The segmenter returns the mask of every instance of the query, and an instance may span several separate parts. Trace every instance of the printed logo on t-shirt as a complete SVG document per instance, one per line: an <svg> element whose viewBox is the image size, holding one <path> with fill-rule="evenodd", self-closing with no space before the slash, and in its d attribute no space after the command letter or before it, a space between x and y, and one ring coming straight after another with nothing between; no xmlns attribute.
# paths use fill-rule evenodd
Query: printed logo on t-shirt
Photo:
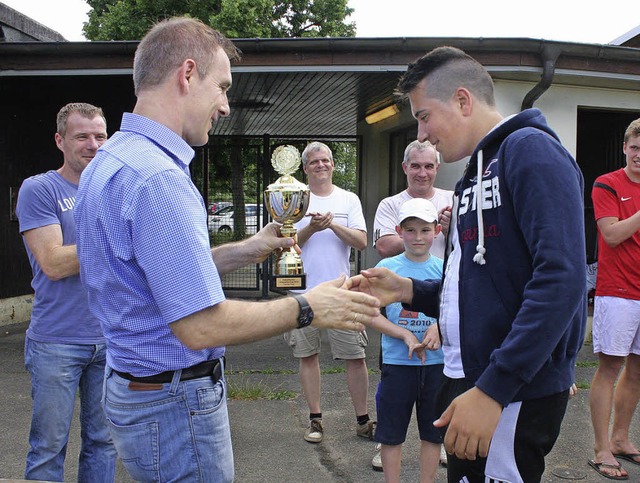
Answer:
<svg viewBox="0 0 640 483"><path fill-rule="evenodd" d="M63 212L71 210L74 208L76 198L74 197L70 197L72 198L64 198L61 200L57 200L58 203L62 211Z"/></svg>
<svg viewBox="0 0 640 483"><path fill-rule="evenodd" d="M411 320L418 319L419 317L419 313L417 312L410 311L403 308L400 312L398 318L398 325L402 325L405 326L409 325L409 321Z"/></svg>

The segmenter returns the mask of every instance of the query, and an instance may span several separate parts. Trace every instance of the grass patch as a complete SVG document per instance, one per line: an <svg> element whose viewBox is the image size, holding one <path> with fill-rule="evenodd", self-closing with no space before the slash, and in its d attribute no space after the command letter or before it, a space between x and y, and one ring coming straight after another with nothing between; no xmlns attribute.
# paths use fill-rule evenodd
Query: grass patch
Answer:
<svg viewBox="0 0 640 483"><path fill-rule="evenodd" d="M261 382L255 383L250 383L245 380L236 381L227 379L227 384L228 398L236 400L258 400L262 399L269 400L292 400L298 398L298 393L291 391L274 389Z"/></svg>
<svg viewBox="0 0 640 483"><path fill-rule="evenodd" d="M576 363L576 367L589 368L597 368L598 366L598 361L579 361Z"/></svg>
<svg viewBox="0 0 640 483"><path fill-rule="evenodd" d="M346 373L346 368L343 366L336 366L324 369L321 370L321 374L337 374Z"/></svg>
<svg viewBox="0 0 640 483"><path fill-rule="evenodd" d="M590 382L582 381L576 381L576 387L579 389L590 389Z"/></svg>
<svg viewBox="0 0 640 483"><path fill-rule="evenodd" d="M289 374L296 374L299 372L296 370L276 370L269 368L264 369L256 370L249 369L251 370L243 370L235 371L231 370L229 371L225 370L226 374L244 375L248 375L261 374L266 375Z"/></svg>

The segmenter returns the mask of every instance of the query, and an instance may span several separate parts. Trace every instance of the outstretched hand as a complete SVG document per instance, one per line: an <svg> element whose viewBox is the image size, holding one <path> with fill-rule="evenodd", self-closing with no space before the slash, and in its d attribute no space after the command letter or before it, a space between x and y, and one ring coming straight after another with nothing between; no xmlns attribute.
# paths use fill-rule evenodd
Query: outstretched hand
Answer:
<svg viewBox="0 0 640 483"><path fill-rule="evenodd" d="M386 306L394 302L410 303L413 298L413 282L408 278L402 277L383 267L361 270L361 274L350 278L345 282L345 288L351 291L365 293L373 296L377 298L382 306Z"/></svg>
<svg viewBox="0 0 640 483"><path fill-rule="evenodd" d="M305 293L305 297L310 305L314 313L314 317L312 325L321 328L328 328L361 331L380 313L379 309L380 305L379 301L374 297L364 293L352 292L344 289L345 275L340 278L320 284Z"/></svg>

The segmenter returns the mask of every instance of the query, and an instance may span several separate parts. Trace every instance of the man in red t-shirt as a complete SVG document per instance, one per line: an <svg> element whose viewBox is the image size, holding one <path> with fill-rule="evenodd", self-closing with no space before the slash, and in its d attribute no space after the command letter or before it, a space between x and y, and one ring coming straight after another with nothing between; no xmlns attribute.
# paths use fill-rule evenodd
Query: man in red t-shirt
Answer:
<svg viewBox="0 0 640 483"><path fill-rule="evenodd" d="M629 439L629 426L640 396L640 173L640 118L630 124L625 132L623 148L626 158L626 167L598 177L593 186L592 197L598 230L598 269L593 320L593 348L599 359L599 365L592 382L590 393L590 407L595 440L594 450L595 456L588 464L605 477L624 480L627 473L617 460L622 460L640 465L640 451ZM612 432L609 437L609 423L613 407L614 413ZM614 385L623 365L623 369L614 391Z"/></svg>

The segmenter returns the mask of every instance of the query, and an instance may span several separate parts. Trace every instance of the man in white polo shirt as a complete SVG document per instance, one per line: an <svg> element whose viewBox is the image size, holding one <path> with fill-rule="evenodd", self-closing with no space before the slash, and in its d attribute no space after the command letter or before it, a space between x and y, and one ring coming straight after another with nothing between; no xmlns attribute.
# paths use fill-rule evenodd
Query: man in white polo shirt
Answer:
<svg viewBox="0 0 640 483"><path fill-rule="evenodd" d="M374 246L380 256L384 258L397 255L405 250L402 240L396 231L400 206L406 201L412 198L423 198L432 202L438 211L439 215L439 222L442 227L442 232L435 238L430 254L440 258L444 258L445 239L448 232L453 192L434 187L434 185L440 164L440 158L434 146L427 141L421 142L416 140L410 143L405 150L402 165L403 170L407 177L407 189L395 195L383 199L379 204L374 221Z"/></svg>

